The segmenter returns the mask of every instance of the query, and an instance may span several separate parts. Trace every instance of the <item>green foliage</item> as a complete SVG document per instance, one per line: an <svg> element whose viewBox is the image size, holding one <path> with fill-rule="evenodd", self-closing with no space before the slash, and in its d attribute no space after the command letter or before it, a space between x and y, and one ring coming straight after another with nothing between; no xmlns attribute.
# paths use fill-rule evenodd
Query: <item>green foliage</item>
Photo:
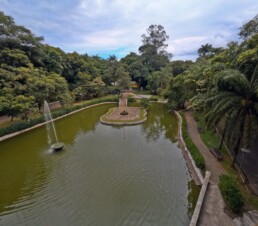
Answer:
<svg viewBox="0 0 258 226"><path fill-rule="evenodd" d="M40 117L31 119L27 121L21 122L14 124L11 125L7 127L3 128L0 129L0 137L5 135L9 134L25 129L33 126L40 123L44 122L44 117L42 116Z"/></svg>
<svg viewBox="0 0 258 226"><path fill-rule="evenodd" d="M212 49L213 49L212 45L207 43L208 44L202 45L201 46L198 50L198 55L201 56L211 55L212 53Z"/></svg>
<svg viewBox="0 0 258 226"><path fill-rule="evenodd" d="M258 15L256 15L253 19L249 21L240 28L239 36L244 39L247 39L253 35L258 33Z"/></svg>
<svg viewBox="0 0 258 226"><path fill-rule="evenodd" d="M43 37L38 37L33 34L30 30L22 26L18 25L16 25L12 17L8 16L7 16L2 12L0 12L0 35L1 33L0 40L0 49L7 49L14 50L15 54L17 55L16 49L23 51L34 65L37 66L42 66L42 45ZM17 59L17 56L14 57Z"/></svg>
<svg viewBox="0 0 258 226"><path fill-rule="evenodd" d="M162 67L164 67L169 64L169 60L172 56L172 54L168 53L166 49L168 45L165 43L169 38L169 37L166 33L163 26L159 25L150 25L148 29L147 30L147 35L143 34L142 39L143 45L139 47L139 51L141 55L141 61L144 67L146 67L150 73L157 71L160 71Z"/></svg>
<svg viewBox="0 0 258 226"><path fill-rule="evenodd" d="M221 175L219 178L219 187L222 195L227 205L233 212L237 213L241 212L242 208L244 205L244 201L242 195L241 195L239 187L237 183L232 176L226 175Z"/></svg>
<svg viewBox="0 0 258 226"><path fill-rule="evenodd" d="M186 120L184 115L182 114L180 114L182 118L182 135L184 140L187 147L187 148L191 154L196 165L199 169L204 170L205 166L205 164L204 159L199 150L188 135L187 130Z"/></svg>
<svg viewBox="0 0 258 226"><path fill-rule="evenodd" d="M128 99L128 103L132 103L136 102L135 98L133 96L129 95L127 101Z"/></svg>
<svg viewBox="0 0 258 226"><path fill-rule="evenodd" d="M13 133L24 129L29 128L45 121L44 116L38 116L40 117L30 119L26 121L17 123L4 128L0 128L0 137L5 135ZM108 98L104 98L92 100L84 104L80 105L72 106L64 108L61 109L53 112L52 115L53 118L56 118L61 116L72 112L88 106L105 102L118 102L118 98L112 98L106 97Z"/></svg>
<svg viewBox="0 0 258 226"><path fill-rule="evenodd" d="M158 101L158 97L152 96L148 99L151 101Z"/></svg>
<svg viewBox="0 0 258 226"><path fill-rule="evenodd" d="M117 84L118 88L124 90L122 89L126 90L130 88L130 85L131 79L128 72L127 72L123 66L120 66L116 71L117 80Z"/></svg>
<svg viewBox="0 0 258 226"><path fill-rule="evenodd" d="M193 62L189 60L184 61L180 60L175 60L177 61L172 61L171 63L173 72L173 76L178 76L176 75L183 74L193 63Z"/></svg>
<svg viewBox="0 0 258 226"><path fill-rule="evenodd" d="M239 152L240 147L250 148L257 138L258 124L258 111L257 107L258 101L258 95L257 91L258 85L258 65L250 80L245 76L236 70L224 70L223 75L218 80L217 89L219 90L211 97L207 99L207 105L209 108L207 115L206 114L207 125L211 127L216 125L221 122L224 122L225 135L228 141L232 144L234 153L233 165Z"/></svg>
<svg viewBox="0 0 258 226"><path fill-rule="evenodd" d="M150 102L149 99L145 98L141 98L140 101L140 103L145 109L149 107L150 106Z"/></svg>
<svg viewBox="0 0 258 226"><path fill-rule="evenodd" d="M32 109L33 107L34 99L32 96L28 97L22 95L14 96L11 94L3 96L0 97L0 111L9 116L12 116L12 118L18 115L24 115L22 116L26 119L27 118L29 113Z"/></svg>
<svg viewBox="0 0 258 226"><path fill-rule="evenodd" d="M152 73L148 76L148 84L147 88L153 93L158 93L156 94L161 95L166 88L169 82L169 80L172 76L172 68L169 66L168 66L161 68L161 70L160 71L156 71Z"/></svg>
<svg viewBox="0 0 258 226"><path fill-rule="evenodd" d="M184 104L186 100L186 98L187 90L186 90L184 85L183 84L183 77L179 75L176 77L171 79L169 83L169 85L165 93L165 97L168 98L168 106L170 110L174 110L180 108L184 108Z"/></svg>

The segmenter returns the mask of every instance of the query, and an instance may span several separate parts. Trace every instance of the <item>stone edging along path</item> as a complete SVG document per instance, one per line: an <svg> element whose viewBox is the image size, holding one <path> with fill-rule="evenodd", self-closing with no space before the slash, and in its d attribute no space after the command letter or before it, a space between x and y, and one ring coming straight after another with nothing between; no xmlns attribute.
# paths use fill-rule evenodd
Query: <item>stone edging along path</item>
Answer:
<svg viewBox="0 0 258 226"><path fill-rule="evenodd" d="M196 166L194 161L190 153L187 148L182 136L182 119L179 113L175 111L175 113L178 119L178 138L179 146L182 151L183 155L185 159L189 169L194 180L197 185L202 185L194 211L192 217L191 216L190 226L196 226L200 215L201 209L203 204L209 181L211 174L209 171L206 171L206 174L204 179L200 171Z"/></svg>
<svg viewBox="0 0 258 226"><path fill-rule="evenodd" d="M34 126L27 128L23 130L18 131L4 136L0 137L0 142L2 141L18 135L34 129L42 126L48 123L49 122L44 122L39 124L38 124ZM116 102L104 102L96 104L95 104L81 108L72 112L63 115L52 120L55 121L65 117L73 114L83 110L89 108L105 104L118 103Z"/></svg>
<svg viewBox="0 0 258 226"><path fill-rule="evenodd" d="M179 113L175 111L175 113L178 119L178 140L179 146L183 153L184 159L185 157L186 162L194 180L197 185L202 185L204 181L204 179L199 169L195 164L195 163L183 139L182 134L182 119Z"/></svg>

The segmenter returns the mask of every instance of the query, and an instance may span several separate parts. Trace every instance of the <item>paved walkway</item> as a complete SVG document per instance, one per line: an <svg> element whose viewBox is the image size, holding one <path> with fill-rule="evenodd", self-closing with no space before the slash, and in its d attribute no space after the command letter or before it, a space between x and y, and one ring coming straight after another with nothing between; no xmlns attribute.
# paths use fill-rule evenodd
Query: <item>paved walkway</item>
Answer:
<svg viewBox="0 0 258 226"><path fill-rule="evenodd" d="M218 187L219 175L226 173L222 166L210 152L206 145L205 145L201 139L196 122L192 116L190 111L186 111L185 114L187 125L187 129L188 133L192 140L198 148L203 156L205 161L205 166L207 170L211 172L211 176L210 180L211 184L209 185L206 193L201 211L198 222L198 226L233 226L232 220L224 211L225 204Z"/></svg>
<svg viewBox="0 0 258 226"><path fill-rule="evenodd" d="M127 101L129 93L123 93L122 92L121 97L119 100L119 107L127 107Z"/></svg>

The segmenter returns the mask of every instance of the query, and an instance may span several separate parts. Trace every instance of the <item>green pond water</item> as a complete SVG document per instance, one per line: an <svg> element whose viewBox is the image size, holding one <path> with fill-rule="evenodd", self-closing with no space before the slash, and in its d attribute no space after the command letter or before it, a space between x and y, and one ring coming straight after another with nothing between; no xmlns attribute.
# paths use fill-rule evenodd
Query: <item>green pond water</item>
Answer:
<svg viewBox="0 0 258 226"><path fill-rule="evenodd" d="M0 142L0 225L24 225L28 226L51 225L78 225L101 226L140 225L171 226L189 225L190 219L198 192L198 188L193 183L184 159L180 150L175 143L176 139L177 121L174 115L167 112L165 105L159 104L152 105L148 113L148 120L142 125L122 127L113 127L100 124L99 119L110 107L115 106L110 104L91 108L64 118L55 122L57 133L60 141L66 143L63 151L54 153L50 148L50 139L45 126L33 130L10 139Z"/></svg>

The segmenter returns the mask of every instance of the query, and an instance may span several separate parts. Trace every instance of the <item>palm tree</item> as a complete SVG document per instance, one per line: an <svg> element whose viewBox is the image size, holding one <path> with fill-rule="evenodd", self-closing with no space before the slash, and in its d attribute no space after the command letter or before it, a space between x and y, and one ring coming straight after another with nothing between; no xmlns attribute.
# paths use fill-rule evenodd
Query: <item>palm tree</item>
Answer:
<svg viewBox="0 0 258 226"><path fill-rule="evenodd" d="M205 56L212 51L213 48L211 44L206 43L205 45L201 45L201 46L198 50L198 55L201 56Z"/></svg>
<svg viewBox="0 0 258 226"><path fill-rule="evenodd" d="M206 101L211 110L206 114L207 124L214 126L221 122L224 122L224 136L230 143L233 147L234 159L233 157L232 165L233 167L240 149L241 148L248 148L252 145L254 140L257 139L258 125L258 65L257 65L250 81L247 77L236 70L225 70L221 77L219 79L217 85L217 93Z"/></svg>

